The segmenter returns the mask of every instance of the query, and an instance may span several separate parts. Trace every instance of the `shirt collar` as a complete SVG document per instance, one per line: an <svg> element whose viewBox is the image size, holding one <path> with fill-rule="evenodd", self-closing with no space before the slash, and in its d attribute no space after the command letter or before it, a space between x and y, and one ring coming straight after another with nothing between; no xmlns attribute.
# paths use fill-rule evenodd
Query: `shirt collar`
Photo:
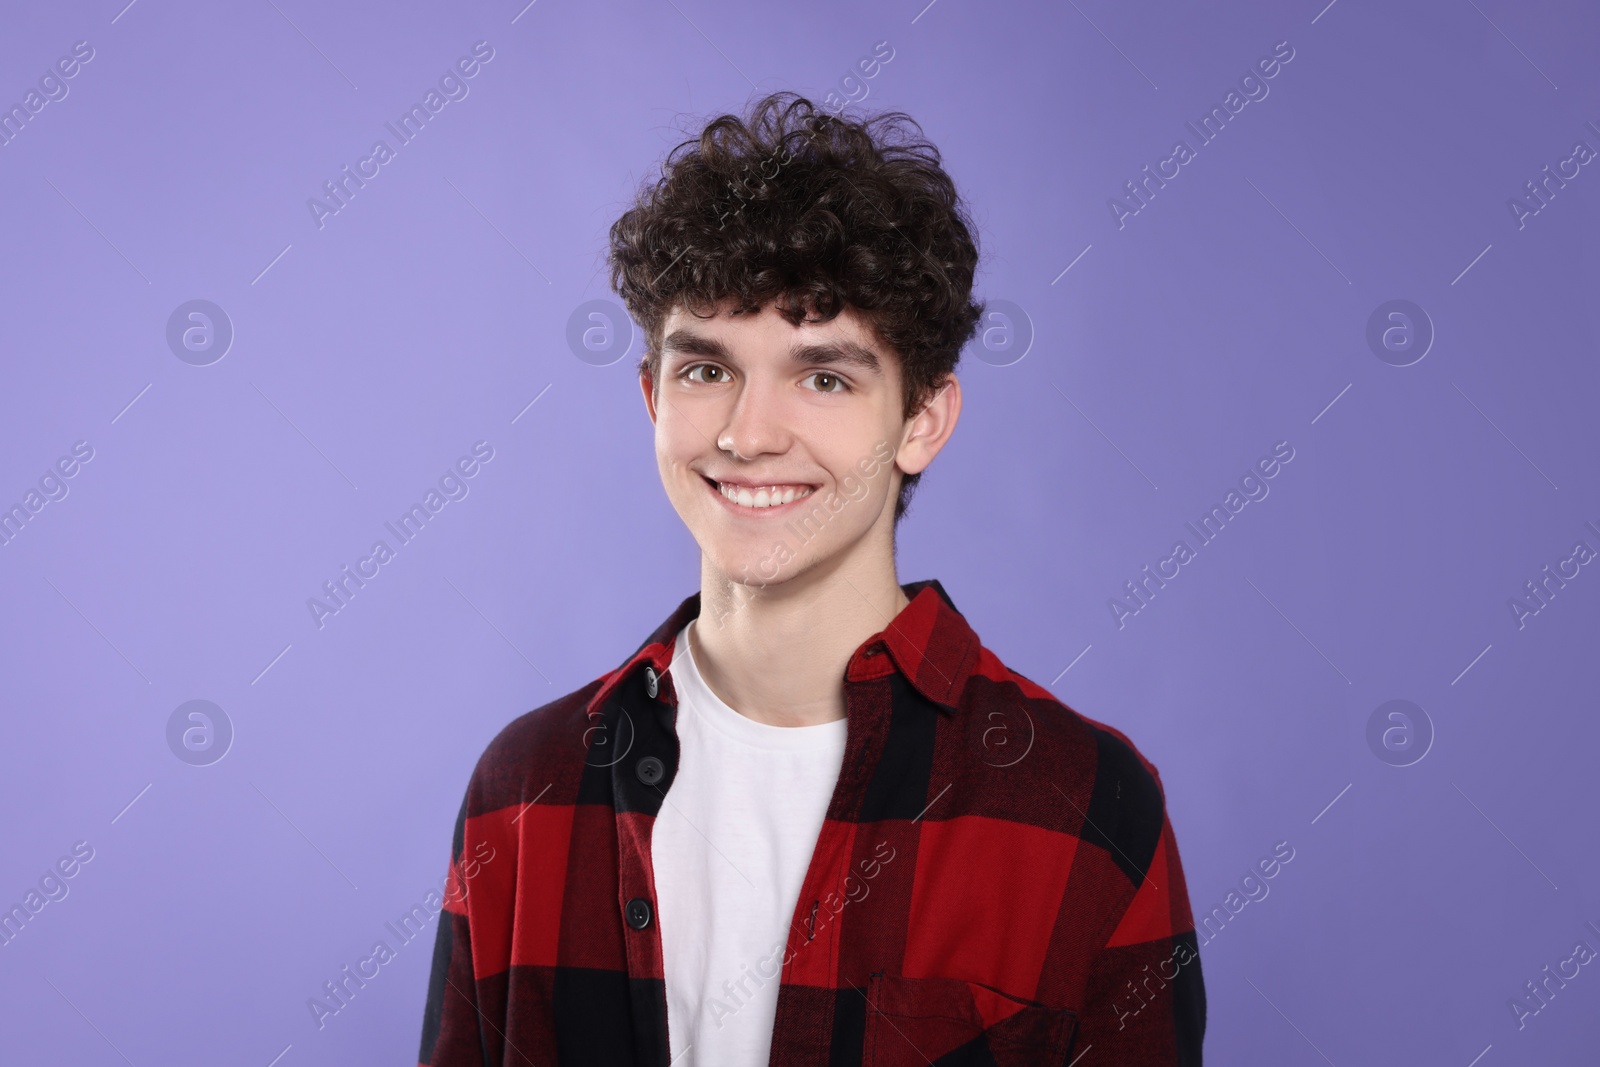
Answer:
<svg viewBox="0 0 1600 1067"><path fill-rule="evenodd" d="M937 579L925 579L901 585L910 602L883 628L858 646L846 665L846 681L857 681L883 676L896 670L923 696L944 710L954 710L978 659L980 640ZM592 712L602 707L625 680L650 668L659 679L666 674L673 658L676 638L686 624L701 613L701 595L698 591L683 600L630 657L608 676L587 707ZM887 651L887 660L878 656L879 650Z"/></svg>

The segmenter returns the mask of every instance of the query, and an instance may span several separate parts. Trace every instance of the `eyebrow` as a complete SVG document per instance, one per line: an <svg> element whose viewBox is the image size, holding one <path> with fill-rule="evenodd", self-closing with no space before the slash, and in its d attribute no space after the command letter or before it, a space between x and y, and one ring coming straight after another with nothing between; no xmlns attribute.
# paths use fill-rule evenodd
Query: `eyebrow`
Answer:
<svg viewBox="0 0 1600 1067"><path fill-rule="evenodd" d="M883 375L880 358L871 350L848 339L792 346L789 352L789 363L795 366L824 366L841 365L855 367L874 375ZM732 361L731 350L719 340L678 328L667 335L662 342L662 355L702 356Z"/></svg>

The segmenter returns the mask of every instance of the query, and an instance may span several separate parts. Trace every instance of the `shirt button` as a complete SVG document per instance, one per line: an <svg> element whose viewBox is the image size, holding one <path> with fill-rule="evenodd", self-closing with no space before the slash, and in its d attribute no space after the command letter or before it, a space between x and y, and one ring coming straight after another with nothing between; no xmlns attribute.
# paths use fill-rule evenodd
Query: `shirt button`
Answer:
<svg viewBox="0 0 1600 1067"><path fill-rule="evenodd" d="M651 906L647 899L640 897L630 899L627 903L625 910L626 920L629 926L637 930L641 930L647 927L651 920Z"/></svg>
<svg viewBox="0 0 1600 1067"><path fill-rule="evenodd" d="M661 760L653 756L647 756L638 761L636 765L636 775L646 785L655 785L662 780L665 775L665 767Z"/></svg>
<svg viewBox="0 0 1600 1067"><path fill-rule="evenodd" d="M648 696L653 699L657 697L659 689L659 683L658 676L653 668L647 667L645 673L646 691Z"/></svg>

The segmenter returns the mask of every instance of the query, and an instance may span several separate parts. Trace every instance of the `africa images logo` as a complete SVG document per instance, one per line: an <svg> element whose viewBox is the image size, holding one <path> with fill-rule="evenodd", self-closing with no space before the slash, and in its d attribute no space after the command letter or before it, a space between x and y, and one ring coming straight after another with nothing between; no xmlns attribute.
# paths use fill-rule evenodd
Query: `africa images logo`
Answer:
<svg viewBox="0 0 1600 1067"><path fill-rule="evenodd" d="M470 482L495 455L494 447L485 439L473 444L470 456L463 455L437 480L438 489L430 487L419 502L415 502L397 520L384 522L384 526L397 543L392 548L384 538L375 540L368 554L356 560L354 572L349 564L342 565L337 576L322 583L325 600L313 595L306 600L307 609L318 630L323 630L328 618L336 615L348 606L369 581L377 577L385 566L397 558L398 548L411 544L449 502L464 500L470 492Z"/></svg>
<svg viewBox="0 0 1600 1067"><path fill-rule="evenodd" d="M343 210L369 180L378 177L382 167L397 157L397 149L411 143L422 131L430 120L444 110L448 103L464 101L470 92L468 80L476 76L495 55L495 50L487 41L481 40L472 45L472 56L463 56L438 79L438 88L429 87L420 102L414 103L396 120L384 124L395 139L394 147L382 138L374 142L369 153L357 161L354 173L346 163L336 178L324 182L323 189L327 199L308 198L307 206L318 229L324 229L327 219Z"/></svg>
<svg viewBox="0 0 1600 1067"><path fill-rule="evenodd" d="M1228 124L1252 102L1264 101L1271 91L1268 81L1276 76L1297 54L1287 39L1275 43L1271 56L1262 56L1238 81L1238 89L1229 89L1220 105L1214 105L1200 118L1198 126L1191 120L1185 125L1195 138L1197 147L1203 147L1219 137ZM1142 169L1142 177L1125 183L1125 196L1108 197L1107 206L1118 230L1125 229L1127 219L1140 213L1168 182L1182 174L1182 168L1197 157L1197 148L1180 138L1174 144L1170 155L1157 161L1154 173L1148 163Z"/></svg>

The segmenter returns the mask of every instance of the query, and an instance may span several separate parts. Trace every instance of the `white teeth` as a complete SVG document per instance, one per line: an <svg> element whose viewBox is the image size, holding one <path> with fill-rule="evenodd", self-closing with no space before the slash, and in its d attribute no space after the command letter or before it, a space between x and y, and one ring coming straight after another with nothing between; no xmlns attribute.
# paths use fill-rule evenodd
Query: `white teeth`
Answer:
<svg viewBox="0 0 1600 1067"><path fill-rule="evenodd" d="M809 487L783 486L771 486L757 487L754 492L746 486L736 488L719 483L718 488L724 497L743 507L754 508L764 508L786 504L810 494L813 490Z"/></svg>

